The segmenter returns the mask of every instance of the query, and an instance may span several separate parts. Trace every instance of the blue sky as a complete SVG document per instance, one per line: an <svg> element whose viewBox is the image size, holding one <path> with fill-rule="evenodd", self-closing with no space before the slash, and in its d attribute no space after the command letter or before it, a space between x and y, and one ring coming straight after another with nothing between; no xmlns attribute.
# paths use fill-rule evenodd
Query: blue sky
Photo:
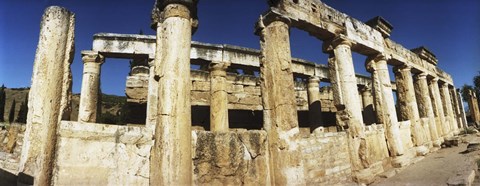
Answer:
<svg viewBox="0 0 480 186"><path fill-rule="evenodd" d="M47 6L54 5L64 6L76 14L75 47L75 59L72 65L73 79L73 92L80 93L81 79L83 67L79 51L91 49L93 34L103 32L135 34L142 30L146 34L155 34L150 28L150 13L154 0L52 0L48 1L40 0L1 0L0 5L0 83L4 83L8 87L29 87L38 38L40 22L43 11ZM375 16L380 15L390 22L394 27L391 38L395 41L410 49L423 45L430 49L438 58L440 68L452 75L455 85L472 84L472 78L479 73L480 69L480 0L392 0L388 1L372 0L355 1L339 0L324 0L326 4L361 21L366 21ZM199 27L192 39L197 41L220 44L224 43L259 49L259 38L253 34L255 22L260 14L268 8L266 0L200 0L198 7ZM291 36L292 56L302 58L326 65L327 56L321 52L322 42L297 29L291 29ZM107 59L102 68L102 92L110 94L124 95L125 79L128 72L128 60ZM356 73L366 74L364 67L365 56L354 54L354 61Z"/></svg>

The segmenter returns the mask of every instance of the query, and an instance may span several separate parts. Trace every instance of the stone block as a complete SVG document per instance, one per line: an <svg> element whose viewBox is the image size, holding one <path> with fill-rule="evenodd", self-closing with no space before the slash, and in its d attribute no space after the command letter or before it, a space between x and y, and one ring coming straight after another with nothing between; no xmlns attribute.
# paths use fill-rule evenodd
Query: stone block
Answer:
<svg viewBox="0 0 480 186"><path fill-rule="evenodd" d="M193 81L192 84L192 91L196 91L209 92L210 90L210 81Z"/></svg>
<svg viewBox="0 0 480 186"><path fill-rule="evenodd" d="M243 93L245 92L243 87L244 87L243 85L233 84L227 84L227 93Z"/></svg>

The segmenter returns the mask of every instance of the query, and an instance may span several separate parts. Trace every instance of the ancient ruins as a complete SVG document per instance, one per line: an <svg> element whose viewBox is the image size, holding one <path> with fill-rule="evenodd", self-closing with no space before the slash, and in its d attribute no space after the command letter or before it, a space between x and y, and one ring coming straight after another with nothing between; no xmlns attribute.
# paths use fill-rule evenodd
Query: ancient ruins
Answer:
<svg viewBox="0 0 480 186"><path fill-rule="evenodd" d="M255 26L262 50L227 45L196 42L190 39L203 20L197 20L197 0L156 0L152 15L152 28L157 32L156 36L101 33L94 35L92 49L81 51L84 66L78 122L69 119L72 79L70 68L73 59L75 15L62 7L50 7L46 9L42 20L29 97L29 109L26 129L17 140L17 145L8 157L0 160L0 168L18 176L18 182L39 185L225 185L318 185L371 183L375 176L412 164L431 152L438 150L445 139L456 135L467 125L462 101L450 75L438 68L436 56L425 47L407 49L388 38L394 27L380 16L365 23L348 16L317 0L271 0L269 10L260 16ZM132 113L132 125L112 125L96 123L101 68L106 58L124 58L138 61L127 78L126 93ZM291 57L288 29L293 27L303 30L323 42L323 47L317 50L329 54L327 66ZM352 58L352 52L367 56L365 67L372 76L356 75ZM390 81L389 66L393 67L395 82ZM477 104L474 116L476 121L480 121ZM320 87L320 82L329 82L332 86Z"/></svg>

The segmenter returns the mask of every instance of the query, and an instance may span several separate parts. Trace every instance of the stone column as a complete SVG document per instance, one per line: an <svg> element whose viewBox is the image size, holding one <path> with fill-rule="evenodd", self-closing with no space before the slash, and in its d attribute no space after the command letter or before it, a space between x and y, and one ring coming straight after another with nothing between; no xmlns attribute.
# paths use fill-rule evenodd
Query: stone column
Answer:
<svg viewBox="0 0 480 186"><path fill-rule="evenodd" d="M367 59L366 64L367 70L372 73L373 90L374 94L376 113L377 117L377 121L385 126L386 132L387 143L389 148L390 154L394 157L403 155L404 151L403 145L401 139L399 125L397 117L394 99L388 69L386 57L380 54L381 55L372 56Z"/></svg>
<svg viewBox="0 0 480 186"><path fill-rule="evenodd" d="M209 67L210 71L210 78L211 82L210 89L210 131L215 132L229 132L228 111L228 101L226 89L226 71L230 63L224 62L211 62Z"/></svg>
<svg viewBox="0 0 480 186"><path fill-rule="evenodd" d="M153 24L157 32L156 48L154 66L155 64L155 78L158 82L157 122L154 135L154 144L152 148L150 168L150 185L192 185L192 163L191 118L191 106L190 93L191 89L190 70L190 52L191 46L192 26L194 26L197 0L183 0L181 1L156 1L153 13Z"/></svg>
<svg viewBox="0 0 480 186"><path fill-rule="evenodd" d="M429 131L430 137L432 142L436 142L434 144L439 146L440 145L438 141L439 135L436 124L434 112L431 99L430 98L429 88L427 80L427 74L425 73L419 73L414 76L414 88L417 102L418 106L419 116L422 118L428 118L426 121L421 124L424 125L424 129L429 129Z"/></svg>
<svg viewBox="0 0 480 186"><path fill-rule="evenodd" d="M410 126L411 131L413 144L416 146L421 146L426 142L425 138L424 131L421 125L417 102L415 97L415 93L414 89L413 80L411 73L411 67L404 65L402 66L398 66L394 68L395 78L397 89L398 97L399 115L400 120L405 121L410 119L411 127Z"/></svg>
<svg viewBox="0 0 480 186"><path fill-rule="evenodd" d="M363 123L363 119L361 107L361 100L358 99L359 93L358 94L357 84L351 51L351 46L354 44L342 35L341 35L328 42L324 42L324 44L331 43L326 47L331 48L328 64L334 99L333 98L334 104L337 109L336 118L337 125L348 128L347 132L348 136L349 151L351 155L352 169L357 180L363 177L359 171L367 167L365 166L366 159L362 154L366 153L366 144L365 127Z"/></svg>
<svg viewBox="0 0 480 186"><path fill-rule="evenodd" d="M429 88L431 96L432 103L433 109L436 119L437 130L440 138L448 134L448 128L446 125L445 121L445 117L441 99L442 98L440 94L438 83L438 78L434 78L430 80L429 84Z"/></svg>
<svg viewBox="0 0 480 186"><path fill-rule="evenodd" d="M260 67L260 82L264 112L264 126L269 138L269 146L272 162L270 170L273 177L271 179L274 185L304 184L303 174L302 170L303 166L298 156L299 150L295 140L299 138L299 130L296 105L291 59L289 36L289 20L269 11L265 16L262 16L257 24L257 33L260 37L261 54Z"/></svg>
<svg viewBox="0 0 480 186"><path fill-rule="evenodd" d="M155 71L156 73L154 59L148 59L149 71L148 92L147 103L147 107L146 111L147 111L146 123L146 127L153 132L155 130L158 110L157 111L158 101L158 83L155 79Z"/></svg>
<svg viewBox="0 0 480 186"><path fill-rule="evenodd" d="M376 123L375 113L374 108L374 104L372 92L371 85L366 85L360 89L361 91L363 106L363 115L364 123L367 124L371 124Z"/></svg>
<svg viewBox="0 0 480 186"><path fill-rule="evenodd" d="M321 126L322 122L322 115L320 97L319 87L320 79L317 77L310 77L308 81L308 86L307 90L309 106L309 120L311 131L312 131Z"/></svg>
<svg viewBox="0 0 480 186"><path fill-rule="evenodd" d="M471 117L476 126L480 125L480 112L478 103L477 98L478 100L476 93L472 90L468 90L468 96L469 94L468 100L469 108L471 115Z"/></svg>
<svg viewBox="0 0 480 186"><path fill-rule="evenodd" d="M90 122L95 123L98 115L102 113L97 113L97 108L99 99L100 79L101 66L104 61L104 57L96 52L90 51L82 51L82 59L84 63L83 77L82 82L81 93L79 107L79 111L78 122Z"/></svg>
<svg viewBox="0 0 480 186"><path fill-rule="evenodd" d="M34 177L34 184L29 180L23 180L24 176L18 177L18 183L30 185L52 185L53 171L55 167L55 149L57 142L57 128L63 116L67 115L70 107L71 91L71 76L70 65L73 61L74 45L74 25L75 19L73 13L61 7L52 6L47 8L43 15L41 24L39 41L36 52L33 71L31 88L29 94L28 114L25 135L23 141L22 152L20 159L18 172L24 174Z"/></svg>
<svg viewBox="0 0 480 186"><path fill-rule="evenodd" d="M457 94L454 86L448 87L450 95L452 99L452 103L453 109L454 119L456 122L456 127L458 132L459 132L458 128L459 129L463 128L463 126L461 118L461 114L460 110L459 105Z"/></svg>
<svg viewBox="0 0 480 186"><path fill-rule="evenodd" d="M468 123L466 119L466 115L465 113L463 100L459 89L456 89L456 93L457 97L456 95L458 101L459 111L460 115L459 116L462 124L462 128L468 128Z"/></svg>
<svg viewBox="0 0 480 186"><path fill-rule="evenodd" d="M454 114L452 99L448 86L449 85L445 82L444 81L441 85L442 98L443 96L444 100L442 102L444 106L446 120L448 120L449 128L450 129L449 132L452 133L459 133L458 128Z"/></svg>

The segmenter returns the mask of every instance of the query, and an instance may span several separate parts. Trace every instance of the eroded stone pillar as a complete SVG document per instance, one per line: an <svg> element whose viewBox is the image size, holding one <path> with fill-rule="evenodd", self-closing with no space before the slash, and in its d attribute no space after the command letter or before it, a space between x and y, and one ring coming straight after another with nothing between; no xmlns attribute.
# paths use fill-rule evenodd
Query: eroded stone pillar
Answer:
<svg viewBox="0 0 480 186"><path fill-rule="evenodd" d="M432 78L429 83L429 88L431 97L432 105L435 116L436 123L437 127L437 131L439 135L439 137L443 137L448 134L448 126L446 126L445 117L441 99L442 98L439 89L438 82L438 78Z"/></svg>
<svg viewBox="0 0 480 186"><path fill-rule="evenodd" d="M295 140L299 138L299 131L296 106L295 94L291 60L289 32L289 20L271 12L261 18L257 24L257 33L260 37L261 53L260 69L261 77L260 82L264 112L264 127L267 132L269 139L269 145L271 160L271 172L273 184L278 185L304 184L303 173L303 166L298 156L299 150Z"/></svg>
<svg viewBox="0 0 480 186"><path fill-rule="evenodd" d="M83 122L91 122L95 124L97 117L101 113L97 113L97 108L99 99L100 79L101 66L104 61L104 57L96 52L90 51L82 51L82 59L84 63L83 77L82 82L81 93L79 107L79 112L78 121Z"/></svg>
<svg viewBox="0 0 480 186"><path fill-rule="evenodd" d="M73 61L74 45L74 26L75 18L73 13L61 7L52 6L47 8L43 15L41 24L39 41L36 52L33 71L31 88L29 94L28 114L26 128L19 165L18 172L34 177L34 183L29 183L20 176L18 181L23 184L46 185L53 185L52 180L55 164L55 149L57 141L57 128L62 118L69 110L71 98L71 74L70 65Z"/></svg>
<svg viewBox="0 0 480 186"><path fill-rule="evenodd" d="M456 92L458 103L460 115L459 116L462 124L462 128L468 128L468 123L466 119L466 116L464 108L463 100L459 89L456 89Z"/></svg>
<svg viewBox="0 0 480 186"><path fill-rule="evenodd" d="M411 126L412 141L415 146L419 146L423 145L426 141L423 128L420 122L420 118L414 89L413 80L411 73L411 67L404 65L402 66L398 66L394 68L395 78L397 89L397 95L398 93L397 101L399 109L399 118L403 121L410 120Z"/></svg>
<svg viewBox="0 0 480 186"><path fill-rule="evenodd" d="M229 128L228 117L228 101L226 89L227 84L226 79L226 71L230 63L226 62L217 62L215 61L210 63L210 78L211 82L210 91L210 130L213 132L228 132Z"/></svg>
<svg viewBox="0 0 480 186"><path fill-rule="evenodd" d="M461 128L462 130L463 126L463 125L461 117L461 112L459 107L459 103L457 93L455 88L452 84L451 88L449 85L449 90L451 98L452 98L452 102L454 118L456 122L456 126L458 130L457 130L459 133Z"/></svg>
<svg viewBox="0 0 480 186"><path fill-rule="evenodd" d="M367 167L365 154L366 152L366 144L365 127L363 123L363 119L361 107L361 102L358 91L351 51L351 46L354 44L342 35L333 39L330 43L331 50L328 62L331 83L333 91L334 103L337 109L336 118L337 125L341 127L347 127L348 142L352 165L352 169L357 180L362 179L363 175L359 171Z"/></svg>
<svg viewBox="0 0 480 186"><path fill-rule="evenodd" d="M397 117L394 99L388 69L386 57L380 54L380 55L369 57L366 62L366 66L368 71L372 73L373 90L374 94L376 113L377 117L377 121L385 126L386 136L389 149L390 153L393 157L402 155L404 151L403 145L401 139L399 125Z"/></svg>
<svg viewBox="0 0 480 186"><path fill-rule="evenodd" d="M437 128L434 112L431 99L430 100L429 86L427 80L427 74L425 73L420 73L415 75L414 76L414 88L417 102L418 106L419 116L422 118L429 118L426 120L427 121L422 123L423 127L424 125L424 129L429 129L429 132L431 140L436 145L440 145L438 141L439 135Z"/></svg>
<svg viewBox="0 0 480 186"><path fill-rule="evenodd" d="M156 28L157 34L155 58L155 78L158 82L157 122L154 135L154 144L152 148L150 170L150 185L192 185L192 153L191 130L191 107L190 92L191 88L190 71L190 56L192 29L195 17L197 0L183 0L181 1L156 1L152 17Z"/></svg>
<svg viewBox="0 0 480 186"><path fill-rule="evenodd" d="M312 131L321 126L322 122L322 116L321 107L320 96L319 87L320 79L317 77L310 77L308 80L308 86L307 90L309 106L309 120L311 131Z"/></svg>
<svg viewBox="0 0 480 186"><path fill-rule="evenodd" d="M372 92L371 85L366 85L360 89L362 97L363 107L363 115L364 123L367 124L371 124L376 123L375 113L374 108L374 102Z"/></svg>
<svg viewBox="0 0 480 186"><path fill-rule="evenodd" d="M468 100L469 108L471 116L471 117L476 126L480 125L480 111L477 99L478 99L476 93L472 90L468 90Z"/></svg>
<svg viewBox="0 0 480 186"><path fill-rule="evenodd" d="M459 133L458 128L453 108L452 98L449 91L448 84L444 82L444 83L441 84L441 88L443 100L442 102L444 106L446 120L448 120L449 128L449 133Z"/></svg>

